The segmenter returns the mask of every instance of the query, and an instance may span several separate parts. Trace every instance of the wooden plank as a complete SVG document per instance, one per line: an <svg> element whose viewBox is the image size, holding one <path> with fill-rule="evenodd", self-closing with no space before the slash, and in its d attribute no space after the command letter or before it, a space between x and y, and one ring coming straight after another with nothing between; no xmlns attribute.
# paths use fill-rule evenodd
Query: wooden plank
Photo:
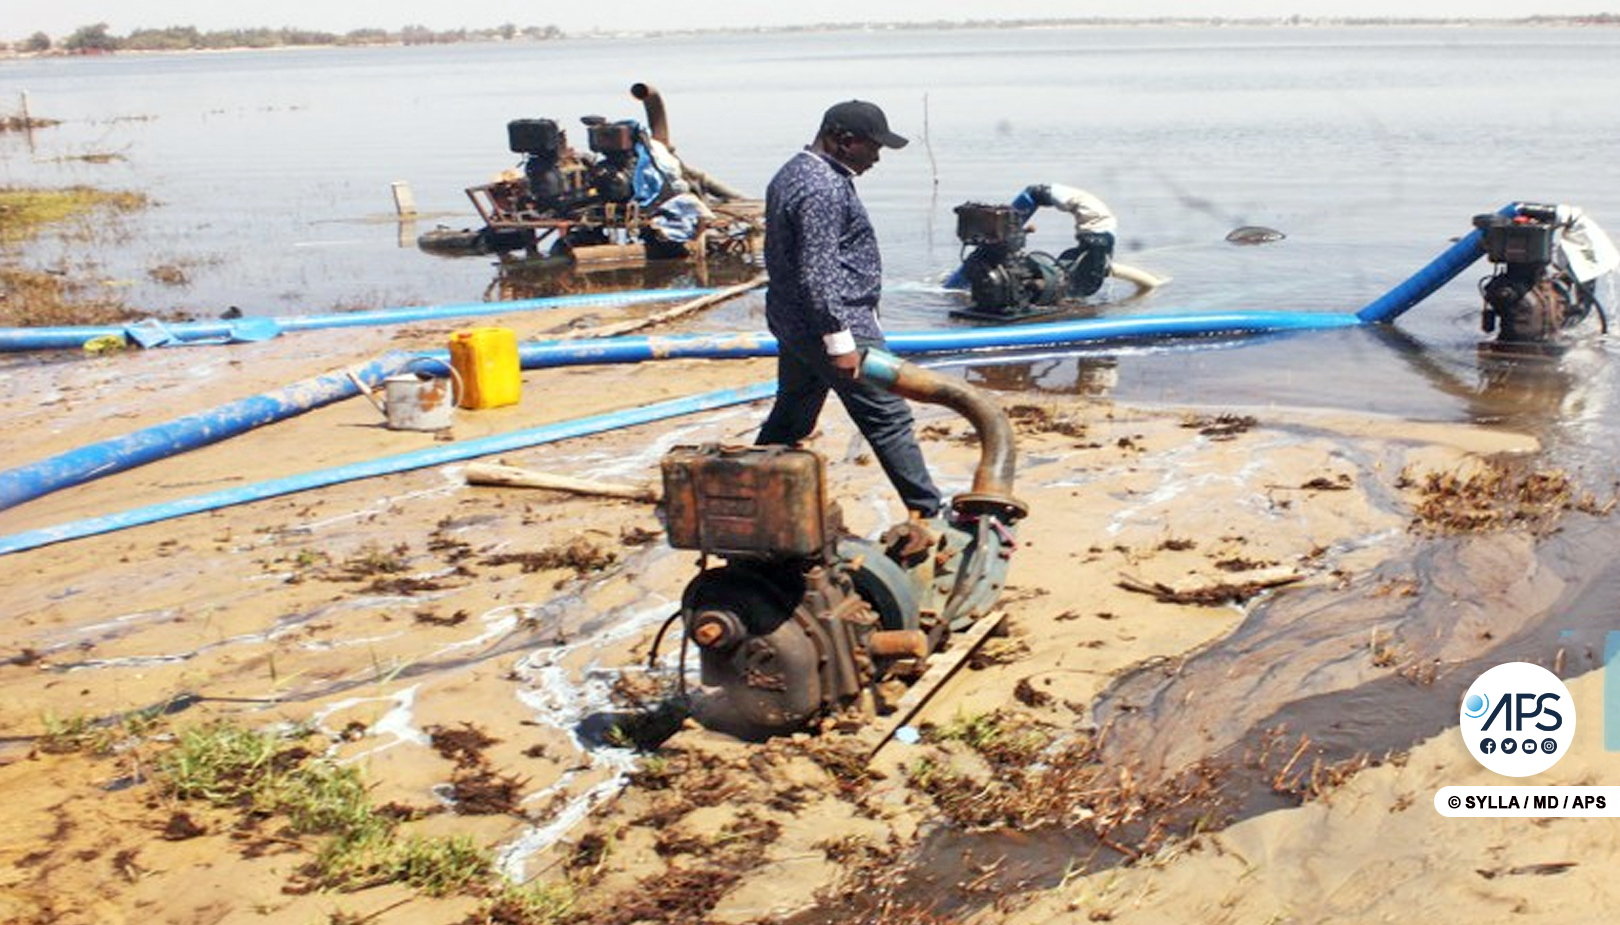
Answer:
<svg viewBox="0 0 1620 925"><path fill-rule="evenodd" d="M856 737L862 740L869 758L875 756L892 738L895 732L912 719L943 685L1005 620L1005 613L997 611L981 618L965 631L951 635L949 650L931 656L929 665L923 674L897 702L894 710L861 730Z"/></svg>
<svg viewBox="0 0 1620 925"><path fill-rule="evenodd" d="M658 489L649 486L612 484L552 474L500 464L474 462L466 466L464 476L469 485L533 488L646 502L657 502L659 495Z"/></svg>

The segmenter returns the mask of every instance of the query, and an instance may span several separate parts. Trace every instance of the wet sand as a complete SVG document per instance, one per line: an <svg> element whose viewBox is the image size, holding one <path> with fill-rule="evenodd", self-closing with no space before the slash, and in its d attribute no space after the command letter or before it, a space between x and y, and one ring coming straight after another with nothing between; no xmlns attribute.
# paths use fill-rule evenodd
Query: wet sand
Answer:
<svg viewBox="0 0 1620 925"><path fill-rule="evenodd" d="M1464 753L1453 728L1428 730L1414 747L1351 737L1298 751L1341 773L1298 783L1283 803L1229 807L1105 857L1035 833L966 840L935 856L952 813L920 770L946 768L993 791L993 763L958 733L987 717L1055 743L1096 742L1092 764L1147 788L1195 763L1286 738L1273 714L1297 700L1398 683L1445 700L1442 669L1476 655L1502 608L1556 599L1559 576L1535 570L1536 539L1520 530L1442 541L1412 529L1417 476L1535 452L1533 438L1487 429L1281 409L1184 409L1000 393L1019 426L1018 494L1029 503L1003 604L1007 625L912 721L933 736L887 745L869 760L845 728L749 746L690 725L643 755L608 730L672 685L673 644L649 672L649 645L696 568L694 555L667 550L652 504L465 484L460 463L349 483L0 557L6 619L0 622L0 783L13 805L0 825L0 920L23 922L459 922L479 908L475 897L428 898L394 884L348 894L287 892L319 840L245 834L230 813L177 805L143 775L161 740L110 756L46 753L35 739L65 717L105 718L188 694L169 729L229 717L247 726L313 722L336 758L362 767L375 801L437 811L405 825L415 834L465 834L490 847L513 879L573 883L581 921L1060 921L1372 921L1419 912L1433 922L1493 920L1512 912L1574 920L1599 916L1610 889L1597 861L1614 836L1606 821L1444 820L1429 805L1437 786L1492 778ZM4 366L0 410L19 435L0 450L6 468L396 349L441 347L453 326L417 325L401 331L287 336L271 343ZM357 398L217 445L51 495L3 513L6 534L434 444L435 435L387 431L372 406ZM457 440L768 379L768 361L671 363L526 372L520 406L457 414ZM505 462L567 476L651 484L663 449L682 442L749 442L767 407L761 403L503 454ZM832 408L812 444L829 458L832 491L854 532L874 536L902 512L841 410ZM478 760L517 794L512 811L469 816L445 798L458 766L433 746L433 735L470 729L488 738ZM977 453L964 422L945 409L917 407L924 448L946 491L966 490ZM1597 719L1547 782L1605 782ZM552 313L505 320L524 337L621 316L601 309L589 320ZM1601 716L1592 664L1567 665L1584 716ZM1552 876L1481 876L1552 860L1581 862ZM1227 727L1185 705L1205 696L1226 703ZM919 850L950 882L903 873ZM202 828L177 839L167 828L182 809ZM1416 568L1436 555L1457 560L1449 569Z"/></svg>

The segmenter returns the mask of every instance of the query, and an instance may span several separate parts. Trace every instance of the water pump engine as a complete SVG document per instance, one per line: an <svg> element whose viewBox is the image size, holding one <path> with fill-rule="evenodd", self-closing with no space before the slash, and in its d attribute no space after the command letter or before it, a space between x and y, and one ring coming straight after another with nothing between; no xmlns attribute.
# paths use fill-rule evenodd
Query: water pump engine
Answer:
<svg viewBox="0 0 1620 925"><path fill-rule="evenodd" d="M1102 201L1082 190L1055 184L1027 186L1009 206L969 202L956 207L957 235L967 255L947 287L970 289L972 310L955 312L961 316L1000 321L1050 313L1062 299L1082 299L1096 293L1109 275L1114 245L1115 220ZM1039 207L1051 206L1075 216L1075 246L1055 256L1039 251L1026 251L1025 223Z"/></svg>
<svg viewBox="0 0 1620 925"><path fill-rule="evenodd" d="M639 129L635 122L628 121L608 122L598 117L586 117L589 149L599 157L587 170L587 179L592 201L617 204L630 202L635 194L632 172L635 163Z"/></svg>
<svg viewBox="0 0 1620 925"><path fill-rule="evenodd" d="M694 716L706 725L750 739L791 732L822 716L854 705L881 712L949 638L989 612L1002 588L1014 545L1013 527L1027 509L1011 495L1014 460L1011 426L998 406L980 391L881 352L868 351L861 373L911 399L948 405L966 415L979 432L982 453L971 492L957 496L939 517L896 525L874 543L845 531L836 505L826 497L825 461L811 450L787 447L688 446L675 448L662 460L665 512L671 546L702 552L701 570L683 592L680 615L687 640L699 653L703 689L693 701Z"/></svg>
<svg viewBox="0 0 1620 925"><path fill-rule="evenodd" d="M546 213L558 213L575 205L583 195L582 179L577 165L565 164L570 158L565 134L555 121L548 119L518 119L508 123L509 148L512 152L524 155L523 170L528 196L536 210Z"/></svg>
<svg viewBox="0 0 1620 925"><path fill-rule="evenodd" d="M654 142L634 120L609 121L601 116L582 116L589 153L580 153L569 146L565 131L552 119L519 119L508 122L509 148L523 157L522 204L534 218L586 220L599 218L602 207L626 206L632 202L649 209L667 197L687 190L686 184L670 174L679 168L667 156L662 167L651 149Z"/></svg>
<svg viewBox="0 0 1620 925"><path fill-rule="evenodd" d="M1620 256L1604 233L1578 210L1566 206L1519 204L1511 216L1497 213L1475 216L1473 224L1482 232L1481 245L1489 261L1496 266L1494 273L1481 281L1482 329L1502 342L1540 342L1597 314L1606 331L1607 320L1595 292L1595 279L1620 265Z"/></svg>

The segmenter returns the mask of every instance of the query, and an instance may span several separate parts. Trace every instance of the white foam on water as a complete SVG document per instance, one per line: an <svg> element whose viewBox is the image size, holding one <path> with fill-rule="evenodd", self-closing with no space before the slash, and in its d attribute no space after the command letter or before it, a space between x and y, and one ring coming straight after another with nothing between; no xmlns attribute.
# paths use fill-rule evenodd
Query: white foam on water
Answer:
<svg viewBox="0 0 1620 925"><path fill-rule="evenodd" d="M337 731L326 728L325 723L333 714L368 703L391 702L394 706L367 728L368 735L392 737L390 740L375 747L343 759L339 763L354 763L405 743L426 746L431 744L431 737L417 727L414 721L414 706L420 685L413 685L387 695L350 698L330 704L315 712L311 721L322 733L335 740L341 738Z"/></svg>
<svg viewBox="0 0 1620 925"><path fill-rule="evenodd" d="M577 652L600 652L612 644L641 635L669 616L671 604L661 601L626 613L624 617L598 634L561 645L535 650L518 662L512 670L530 683L516 694L521 702L533 710L536 723L562 731L589 764L587 771L607 773L607 778L568 798L549 821L529 827L497 850L497 868L510 878L521 879L526 861L557 843L600 802L621 790L636 762L634 749L592 746L581 739L577 729L587 717L614 709L613 686L623 674L643 668L604 666L595 657L576 674L564 663ZM570 770L555 783L526 797L524 803L548 803L558 794L566 793L581 773Z"/></svg>

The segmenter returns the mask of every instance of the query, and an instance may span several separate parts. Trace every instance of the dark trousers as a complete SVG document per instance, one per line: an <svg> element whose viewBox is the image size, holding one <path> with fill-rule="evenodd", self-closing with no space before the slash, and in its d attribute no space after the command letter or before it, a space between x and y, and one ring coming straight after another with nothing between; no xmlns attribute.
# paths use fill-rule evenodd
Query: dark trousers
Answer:
<svg viewBox="0 0 1620 925"><path fill-rule="evenodd" d="M778 362L778 386L774 404L756 439L756 444L794 444L808 437L815 427L830 388L837 393L849 415L872 448L880 464L908 510L932 517L942 507L942 498L930 475L915 436L912 414L906 400L863 379L848 379L836 373L819 342L809 347L791 348L785 341L780 343ZM863 341L862 347L876 345Z"/></svg>

